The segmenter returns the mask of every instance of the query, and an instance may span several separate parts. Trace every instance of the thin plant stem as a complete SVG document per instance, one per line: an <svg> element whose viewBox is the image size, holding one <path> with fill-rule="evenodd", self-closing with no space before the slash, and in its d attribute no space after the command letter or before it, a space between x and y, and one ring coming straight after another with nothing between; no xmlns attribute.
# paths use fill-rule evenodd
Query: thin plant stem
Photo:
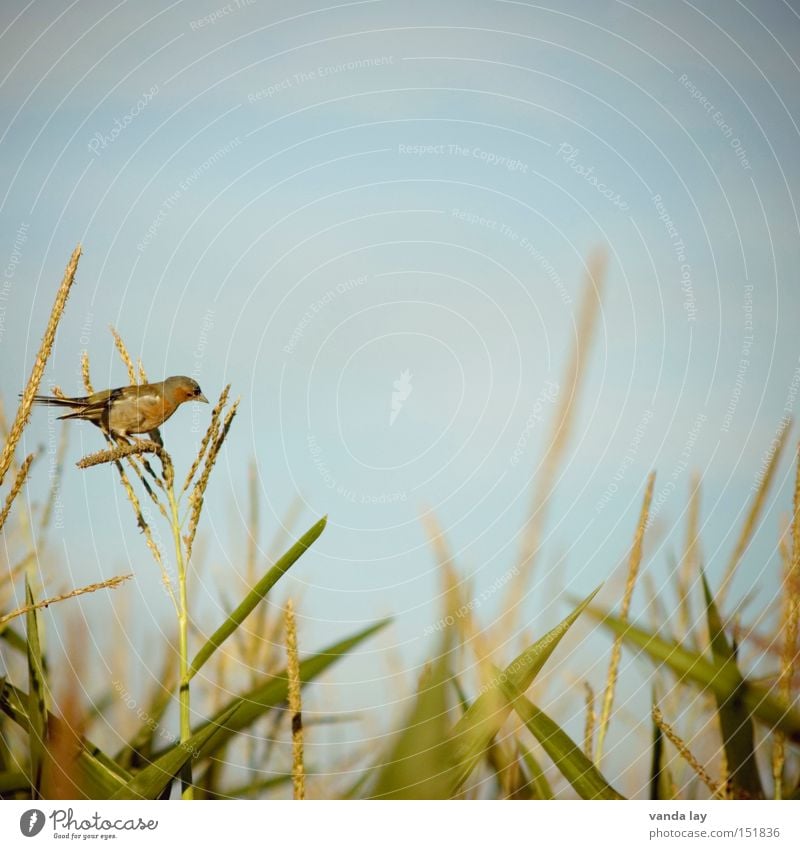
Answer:
<svg viewBox="0 0 800 849"><path fill-rule="evenodd" d="M650 473L647 483L639 520L630 554L628 575L622 601L620 618L624 622L628 620L633 591L641 564L644 534L647 526L655 478L655 472ZM604 742L611 715L615 690L622 650L622 637L618 636L613 643L611 657L598 728L595 764L599 766L602 758Z"/></svg>
<svg viewBox="0 0 800 849"><path fill-rule="evenodd" d="M189 632L188 573L193 544L209 476L236 413L238 402L234 403L222 419L222 414L230 386L224 390L212 414L212 420L181 492L185 492L205 458L203 469L189 497L190 509L184 522L180 518L179 499L175 489L175 472L172 459L159 439L133 441L109 440L109 448L84 457L77 465L83 469L110 462L116 465L134 509L139 527L144 531L147 543L162 570L162 577L175 607L178 623L179 679L179 721L181 745L187 746L192 735L191 726ZM122 460L127 460L145 488L169 523L173 538L178 584L176 594L144 517L138 499L122 466ZM195 798L191 762L187 762L181 773L181 795L184 800ZM132 362L120 336L112 329L117 347L128 369L132 384L136 380ZM167 510L150 486L144 472L148 474L166 496ZM162 466L160 477L154 472L147 459L148 454L157 454ZM181 529L187 519L189 523L188 533L182 538ZM88 359L84 367L84 380L88 382ZM139 377L146 379L140 362Z"/></svg>
<svg viewBox="0 0 800 849"><path fill-rule="evenodd" d="M587 757L591 758L596 720L595 699L595 693L589 682L584 682L586 710L586 714L584 734L584 753Z"/></svg>
<svg viewBox="0 0 800 849"><path fill-rule="evenodd" d="M677 576L679 626L681 634L689 634L692 626L692 617L690 603L690 589L692 580L696 578L699 559L699 542L700 480L699 474L694 473L691 480L686 543L684 552Z"/></svg>
<svg viewBox="0 0 800 849"><path fill-rule="evenodd" d="M781 546L781 551L784 569L783 609L781 615L781 632L784 636L781 651L781 661L778 679L778 695L788 707L792 700L792 679L797 660L797 644L800 621L800 446L798 446L796 472L791 529L791 551L785 541ZM776 730L773 743L772 764L774 784L774 798L778 800L783 797L783 778L785 759L785 734Z"/></svg>
<svg viewBox="0 0 800 849"><path fill-rule="evenodd" d="M171 526L173 535L178 576L178 614L179 636L179 675L180 679L179 692L180 738L181 743L186 743L191 736L189 655L188 642L188 604L186 563L183 553L177 503L174 492L174 484L170 480L170 485L167 490L171 517ZM190 771L183 780L182 799L193 799L193 790Z"/></svg>

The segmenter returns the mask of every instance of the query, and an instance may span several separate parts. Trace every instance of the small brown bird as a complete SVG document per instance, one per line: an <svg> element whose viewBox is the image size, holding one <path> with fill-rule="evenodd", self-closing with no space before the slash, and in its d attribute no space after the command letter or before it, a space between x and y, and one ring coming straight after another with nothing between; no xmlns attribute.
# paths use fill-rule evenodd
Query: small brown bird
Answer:
<svg viewBox="0 0 800 849"><path fill-rule="evenodd" d="M173 376L162 382L128 386L106 390L82 397L34 396L34 403L70 408L74 411L58 417L62 419L81 419L89 421L113 437L126 437L132 434L151 433L170 417L182 403L192 400L208 403L196 381L186 376Z"/></svg>

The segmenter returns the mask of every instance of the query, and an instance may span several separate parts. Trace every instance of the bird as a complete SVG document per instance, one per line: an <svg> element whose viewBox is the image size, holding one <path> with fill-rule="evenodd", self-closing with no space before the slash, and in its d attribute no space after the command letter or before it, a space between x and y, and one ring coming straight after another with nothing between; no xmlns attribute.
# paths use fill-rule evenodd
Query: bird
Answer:
<svg viewBox="0 0 800 849"><path fill-rule="evenodd" d="M172 376L161 382L132 385L100 391L88 396L76 397L65 397L34 395L33 403L73 409L58 419L78 419L92 422L111 437L124 439L133 434L147 433L156 441L160 441L157 428L171 417L177 408L186 401L208 402L196 381L186 376Z"/></svg>

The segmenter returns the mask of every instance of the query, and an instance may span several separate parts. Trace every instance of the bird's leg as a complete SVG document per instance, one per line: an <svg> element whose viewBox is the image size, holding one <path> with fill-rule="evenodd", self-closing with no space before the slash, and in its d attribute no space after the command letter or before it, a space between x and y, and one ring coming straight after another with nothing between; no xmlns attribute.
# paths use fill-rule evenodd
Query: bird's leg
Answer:
<svg viewBox="0 0 800 849"><path fill-rule="evenodd" d="M138 456L130 454L127 459L139 477L148 494L154 502L159 508L162 514L166 516L165 509L158 499L138 465L138 461L140 460L144 469L153 479L158 486L163 489L163 485L160 477L155 473L145 455L143 454ZM130 446L146 445L146 441L139 438L135 435L132 437L118 433L105 432L107 438L111 442L122 445Z"/></svg>
<svg viewBox="0 0 800 849"><path fill-rule="evenodd" d="M150 441L162 448L164 447L163 439L162 439L159 428L156 427L149 431L147 435ZM159 456L162 466L162 474L161 479L157 479L159 484L163 489L162 480L166 482L165 473L164 461L163 457Z"/></svg>
<svg viewBox="0 0 800 849"><path fill-rule="evenodd" d="M163 479L163 468L162 470L162 476L157 475L150 464L145 455L141 455L141 459L144 467L154 480L159 487L164 490ZM163 448L163 442L157 428L147 434L150 441ZM137 436L133 438L137 445L147 445L148 441Z"/></svg>

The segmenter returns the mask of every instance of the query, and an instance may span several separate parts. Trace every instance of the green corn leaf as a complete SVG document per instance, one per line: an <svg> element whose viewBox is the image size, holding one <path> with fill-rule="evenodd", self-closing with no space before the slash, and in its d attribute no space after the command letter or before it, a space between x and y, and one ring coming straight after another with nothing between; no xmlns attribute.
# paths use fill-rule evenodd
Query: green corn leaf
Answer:
<svg viewBox="0 0 800 849"><path fill-rule="evenodd" d="M555 765L576 791L584 799L620 800L624 798L614 790L580 748L546 713L538 708L517 689L511 683L509 678L501 686L505 695L530 732L535 736Z"/></svg>
<svg viewBox="0 0 800 849"><path fill-rule="evenodd" d="M219 733L234 716L240 705L233 705L219 716L217 720L208 723L198 732L182 743L177 743L154 762L138 773L126 784L117 791L111 798L115 800L159 799L187 762L192 758Z"/></svg>
<svg viewBox="0 0 800 849"><path fill-rule="evenodd" d="M741 682L740 675L729 667L707 659L702 654L630 624L598 608L589 605L587 612L598 620L613 633L622 635L626 642L641 649L654 660L667 666L684 681L690 681L712 692L725 702L735 695L740 699L746 713L771 727L780 729L795 743L800 742L800 712L795 708L788 708L765 689L745 679Z"/></svg>
<svg viewBox="0 0 800 849"><path fill-rule="evenodd" d="M219 799L224 797L220 794L219 782L225 767L225 761L220 758L211 758L202 774L195 779L193 798L196 800L200 800L216 798ZM230 794L232 798L234 794Z"/></svg>
<svg viewBox="0 0 800 849"><path fill-rule="evenodd" d="M707 610L707 619L713 658L722 676L736 683L732 693L726 697L715 692L716 701L727 762L730 786L735 797L763 798L764 794L758 770L754 745L754 729L751 715L743 699L745 683L737 665L735 649L728 641L723 629L721 618L706 580L705 575L701 569L701 575Z"/></svg>
<svg viewBox="0 0 800 849"><path fill-rule="evenodd" d="M220 724L220 719L232 708L239 707L232 719L212 738L198 748L199 752L198 760L214 753L229 742L236 733L247 727L270 710L286 701L288 689L287 672L283 671L261 683L244 695L235 698L209 721L200 725L197 734L212 723ZM342 657L350 652L362 642L387 625L390 619L379 622L346 639L336 643L319 653L303 660L300 664L300 678L303 685L315 679Z"/></svg>
<svg viewBox="0 0 800 849"><path fill-rule="evenodd" d="M109 773L113 775L123 783L130 779L130 773L110 756L106 754L97 746L88 741L84 741L86 752L102 767Z"/></svg>
<svg viewBox="0 0 800 849"><path fill-rule="evenodd" d="M4 640L9 646L23 655L27 655L27 646L25 638L8 624L0 627L0 639Z"/></svg>
<svg viewBox="0 0 800 849"><path fill-rule="evenodd" d="M276 583L313 543L321 534L327 524L327 517L324 517L313 526L279 559L248 593L243 600L200 649L190 665L189 678L193 677L224 641L240 626Z"/></svg>
<svg viewBox="0 0 800 849"><path fill-rule="evenodd" d="M367 784L371 776L370 771L366 770L360 774L356 780L343 790L339 797L342 800L351 800L361 798L360 794L365 785Z"/></svg>
<svg viewBox="0 0 800 849"><path fill-rule="evenodd" d="M21 793L30 793L30 778L25 772L17 770L8 770L0 773L0 796Z"/></svg>
<svg viewBox="0 0 800 849"><path fill-rule="evenodd" d="M527 748L520 744L520 751L529 774L528 786L531 792L531 797L535 799L548 800L554 798L553 792L544 772L538 762L533 755Z"/></svg>
<svg viewBox="0 0 800 849"><path fill-rule="evenodd" d="M169 668L165 666L159 678L159 682L144 709L142 716L142 723L128 743L117 755L115 759L118 763L127 769L142 765L144 761L150 762L154 739L160 727L161 719L173 700L174 688L173 677ZM171 662L171 657L166 659Z"/></svg>
<svg viewBox="0 0 800 849"><path fill-rule="evenodd" d="M450 677L446 651L421 676L415 703L380 770L369 798L394 799L449 799L452 783L451 768L452 760L447 692Z"/></svg>
<svg viewBox="0 0 800 849"><path fill-rule="evenodd" d="M457 675L453 675L451 679L451 683L455 691L462 714L465 714L469 708L469 701L462 685Z"/></svg>
<svg viewBox="0 0 800 849"><path fill-rule="evenodd" d="M0 771L4 772L10 770L14 766L18 766L18 757L12 753L10 746L10 741L5 731L6 724L0 716ZM6 681L6 677L0 677L0 693L4 689Z"/></svg>
<svg viewBox="0 0 800 849"><path fill-rule="evenodd" d="M426 666L421 676L414 702L399 732L393 736L389 749L375 770L377 777L369 794L369 798L392 799L446 799L450 797L452 783L453 747L449 734L451 722L448 716L450 683L454 679L450 669L450 660L455 643L456 629L447 627L440 642L438 656ZM445 620L448 615L456 616L459 602L456 579L452 569L446 568L444 576L444 606Z"/></svg>
<svg viewBox="0 0 800 849"><path fill-rule="evenodd" d="M38 620L38 611L34 608L35 602L34 596L26 576L25 583L26 605L30 608L26 614L28 671L29 687L27 711L29 722L28 738L30 754L30 779L33 798L40 798L43 767L47 753L47 735L48 731L44 665L41 650Z"/></svg>
<svg viewBox="0 0 800 849"><path fill-rule="evenodd" d="M482 694L473 703L456 725L451 734L454 744L455 767L454 771L453 793L457 792L467 779L483 756L495 736L513 710L502 690L502 681L507 680L517 691L524 692L529 687L560 641L600 589L599 587L585 599L560 623L541 639L529 647L502 672L493 679Z"/></svg>
<svg viewBox="0 0 800 849"><path fill-rule="evenodd" d="M267 779L256 780L247 784L238 786L224 792L216 792L204 788L202 795L196 794L196 798L219 799L223 800L252 798L259 794L290 784L293 777L289 774L275 776ZM306 771L307 776L312 774Z"/></svg>
<svg viewBox="0 0 800 849"><path fill-rule="evenodd" d="M70 776L77 796L82 795L91 799L109 799L132 776L116 764L96 746L84 739L80 743ZM28 695L5 681L0 692L0 710L21 727L26 734L31 734L31 724L28 712ZM63 721L49 713L47 719L48 726L57 731ZM66 735L70 733L67 729L61 729L60 733Z"/></svg>
<svg viewBox="0 0 800 849"><path fill-rule="evenodd" d="M650 800L661 800L661 795L662 759L663 758L664 740L663 733L660 726L656 722L651 719L653 732L652 753L650 775ZM653 703L655 706L655 692L653 695Z"/></svg>

